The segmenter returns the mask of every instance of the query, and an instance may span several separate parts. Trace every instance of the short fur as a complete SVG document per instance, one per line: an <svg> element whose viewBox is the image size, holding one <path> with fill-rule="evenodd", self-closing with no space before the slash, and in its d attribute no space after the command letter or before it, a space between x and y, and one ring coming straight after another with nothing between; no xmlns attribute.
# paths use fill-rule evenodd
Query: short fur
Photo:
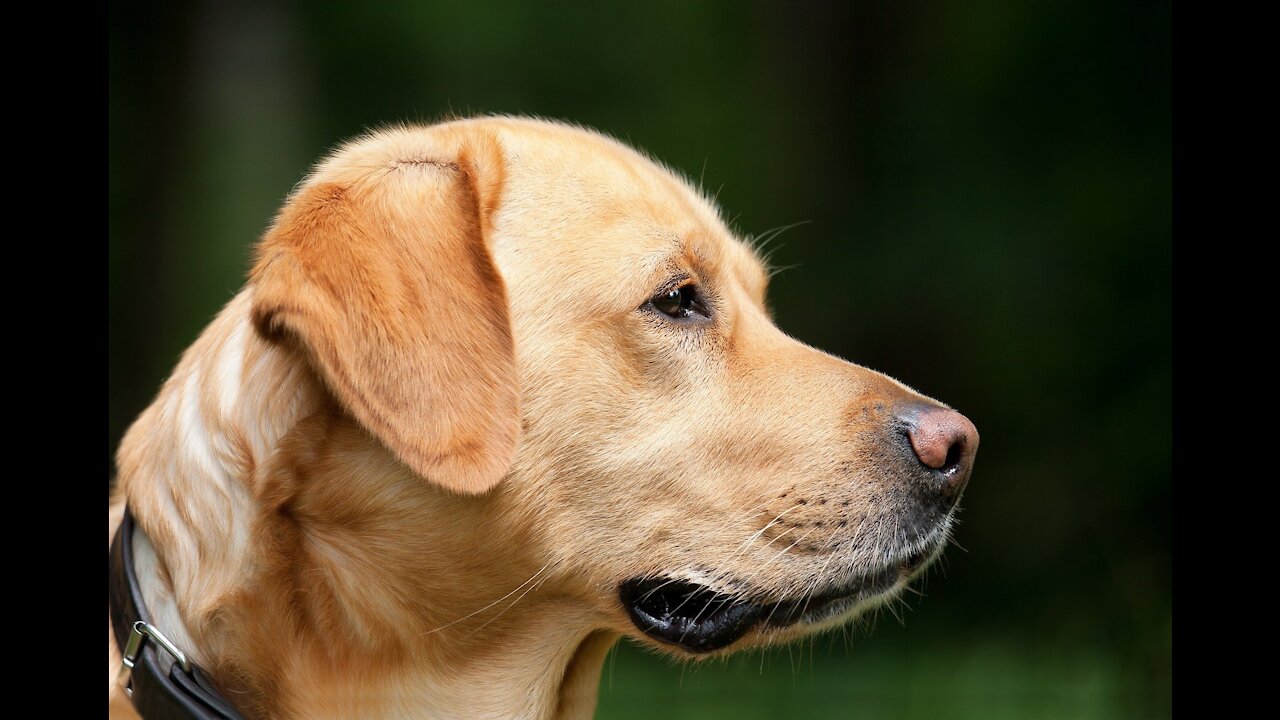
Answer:
<svg viewBox="0 0 1280 720"><path fill-rule="evenodd" d="M919 505L887 442L891 407L924 398L895 380L806 346L776 329L765 306L766 270L749 244L734 237L711 202L675 174L614 140L581 128L538 120L492 117L374 132L345 145L317 167L289 198L261 243L248 283L193 344L121 443L109 528L113 533L127 500L146 536L138 541L141 583L157 623L196 659L249 716L285 718L566 718L592 715L601 664L620 634L683 655L637 632L618 599L618 583L630 577L669 575L744 597L773 598L818 592L864 569L937 544L950 528L951 512L937 512L922 533ZM645 304L657 292L690 279L704 290L710 323L674 323ZM791 639L847 621L860 606L818 625L757 629L723 652ZM129 716L113 638L108 678L113 716Z"/></svg>

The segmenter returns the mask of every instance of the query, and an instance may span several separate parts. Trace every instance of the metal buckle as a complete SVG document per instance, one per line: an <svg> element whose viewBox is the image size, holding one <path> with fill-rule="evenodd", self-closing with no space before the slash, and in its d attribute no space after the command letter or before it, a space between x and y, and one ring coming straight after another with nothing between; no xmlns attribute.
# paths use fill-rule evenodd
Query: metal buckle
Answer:
<svg viewBox="0 0 1280 720"><path fill-rule="evenodd" d="M123 654L123 663L125 667L132 668L147 638L151 638L172 656L182 669L189 674L191 673L191 665L185 654L154 626L140 620L134 623Z"/></svg>

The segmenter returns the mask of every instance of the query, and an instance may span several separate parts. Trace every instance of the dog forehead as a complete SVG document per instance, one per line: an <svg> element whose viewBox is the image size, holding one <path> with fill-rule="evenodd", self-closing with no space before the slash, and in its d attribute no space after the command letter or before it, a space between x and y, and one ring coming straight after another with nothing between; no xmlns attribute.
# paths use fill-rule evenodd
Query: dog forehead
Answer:
<svg viewBox="0 0 1280 720"><path fill-rule="evenodd" d="M591 217L597 224L636 218L678 234L696 227L710 228L723 226L716 208L690 186L678 173L624 144L594 131L550 122L504 119L493 126L504 156L505 172L501 205L523 214L540 210L570 218Z"/></svg>
<svg viewBox="0 0 1280 720"><path fill-rule="evenodd" d="M587 129L537 120L503 118L492 121L505 157L506 174L494 224L498 231L495 244L499 265L517 272L508 255L533 255L552 263L538 263L541 274L556 266L566 275L582 282L616 282L620 278L645 278L665 271L691 270L727 274L738 279L752 297L762 301L768 274L755 252L728 229L717 207L678 173L619 141Z"/></svg>

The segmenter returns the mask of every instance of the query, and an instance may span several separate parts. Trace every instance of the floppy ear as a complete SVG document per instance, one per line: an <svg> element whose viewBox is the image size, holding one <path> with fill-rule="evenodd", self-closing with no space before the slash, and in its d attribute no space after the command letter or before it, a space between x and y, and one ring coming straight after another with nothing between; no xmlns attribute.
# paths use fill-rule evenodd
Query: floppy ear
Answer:
<svg viewBox="0 0 1280 720"><path fill-rule="evenodd" d="M290 340L300 347L338 401L404 463L428 480L460 493L484 493L507 473L516 449L520 429L518 385L505 288L485 242L490 214L501 188L503 161L494 140L484 137L406 154L403 149L349 147L330 160L281 211L260 245L250 280L254 326L269 340Z"/></svg>

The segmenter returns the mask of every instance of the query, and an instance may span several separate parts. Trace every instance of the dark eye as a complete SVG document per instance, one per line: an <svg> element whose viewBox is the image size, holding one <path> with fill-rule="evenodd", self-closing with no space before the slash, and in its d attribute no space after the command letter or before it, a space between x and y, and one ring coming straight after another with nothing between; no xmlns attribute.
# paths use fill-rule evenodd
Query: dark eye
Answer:
<svg viewBox="0 0 1280 720"><path fill-rule="evenodd" d="M671 318L681 320L688 319L705 318L709 317L707 310L701 299L701 295L695 285L689 284L666 291L650 299L649 303L659 312Z"/></svg>

